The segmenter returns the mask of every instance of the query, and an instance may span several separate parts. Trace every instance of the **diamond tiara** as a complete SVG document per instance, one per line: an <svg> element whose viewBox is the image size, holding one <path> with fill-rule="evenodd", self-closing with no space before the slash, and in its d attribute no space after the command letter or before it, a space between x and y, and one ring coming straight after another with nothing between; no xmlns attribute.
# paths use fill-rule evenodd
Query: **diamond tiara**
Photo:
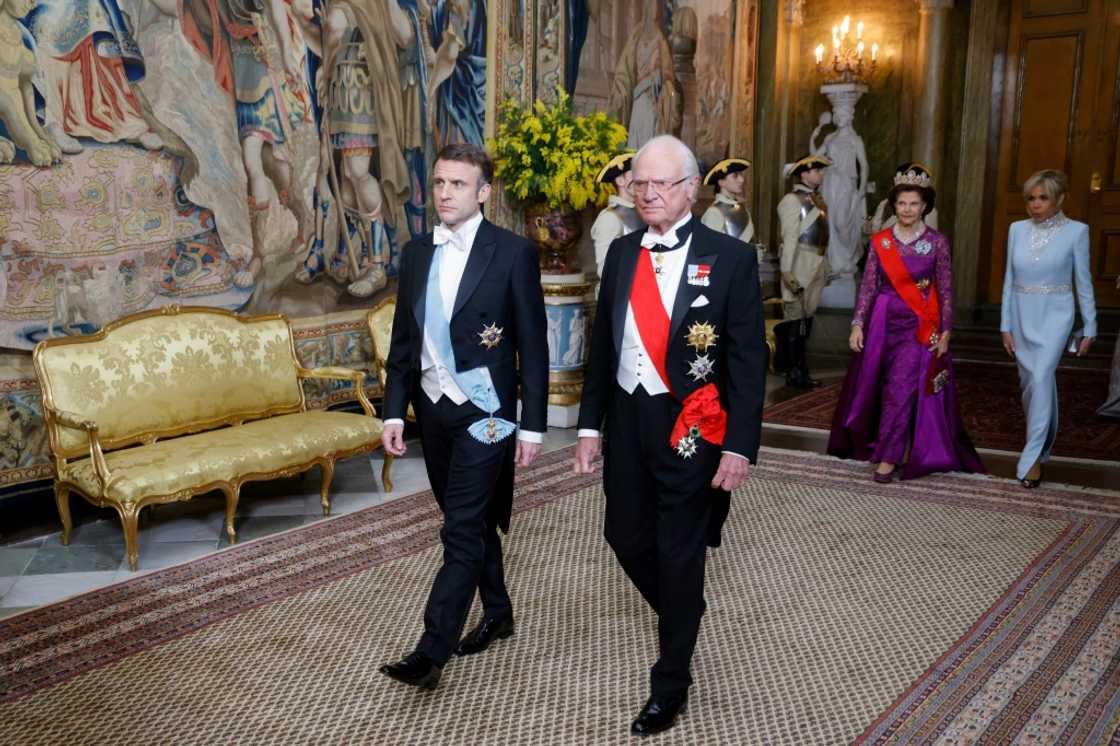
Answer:
<svg viewBox="0 0 1120 746"><path fill-rule="evenodd" d="M908 185L929 188L931 184L930 178L928 173L920 173L912 169L903 173L894 175L894 185Z"/></svg>

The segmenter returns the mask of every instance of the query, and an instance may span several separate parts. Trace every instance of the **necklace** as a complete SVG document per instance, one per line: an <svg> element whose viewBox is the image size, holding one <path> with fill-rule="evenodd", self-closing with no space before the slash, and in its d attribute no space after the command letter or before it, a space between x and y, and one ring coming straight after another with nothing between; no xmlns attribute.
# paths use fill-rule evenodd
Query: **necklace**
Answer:
<svg viewBox="0 0 1120 746"><path fill-rule="evenodd" d="M1036 262L1040 260L1043 251L1049 244L1054 235L1064 227L1068 219L1061 210L1050 217L1041 221L1031 221L1030 232L1030 252L1032 261Z"/></svg>
<svg viewBox="0 0 1120 746"><path fill-rule="evenodd" d="M902 242L908 244L913 242L921 233L925 226L923 221L918 221L912 229L904 229L900 224L896 223L893 228L894 235Z"/></svg>

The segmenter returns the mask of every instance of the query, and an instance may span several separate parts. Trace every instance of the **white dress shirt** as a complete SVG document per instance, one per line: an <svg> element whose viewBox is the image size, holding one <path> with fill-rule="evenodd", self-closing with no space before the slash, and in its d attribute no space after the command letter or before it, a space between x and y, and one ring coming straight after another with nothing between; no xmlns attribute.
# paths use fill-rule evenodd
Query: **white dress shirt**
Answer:
<svg viewBox="0 0 1120 746"><path fill-rule="evenodd" d="M452 232L446 243L440 243L446 247L441 253L439 269L439 291L446 319L452 317L456 297L483 215L479 212ZM426 396L435 404L443 395L459 406L469 399L455 381L445 361L441 360L425 328L423 335L421 358L421 387ZM519 430L518 439L534 443L543 443L543 433ZM384 425L403 424L403 419L391 418L384 421ZM490 376L489 369L483 368L482 373L489 382ZM441 233L446 229L441 225Z"/></svg>
<svg viewBox="0 0 1120 746"><path fill-rule="evenodd" d="M629 394L633 394L640 384L650 396L670 393L650 359L641 339L636 323L632 304L628 304L616 382ZM662 252L662 272L655 274L661 300L667 314L671 320L681 277L685 267L692 238L691 234L683 246L676 250ZM577 437L600 437L600 432L596 429L578 429ZM674 232L693 218L689 212L670 229ZM741 458L747 457L729 451L722 451ZM654 232L651 227L648 232Z"/></svg>

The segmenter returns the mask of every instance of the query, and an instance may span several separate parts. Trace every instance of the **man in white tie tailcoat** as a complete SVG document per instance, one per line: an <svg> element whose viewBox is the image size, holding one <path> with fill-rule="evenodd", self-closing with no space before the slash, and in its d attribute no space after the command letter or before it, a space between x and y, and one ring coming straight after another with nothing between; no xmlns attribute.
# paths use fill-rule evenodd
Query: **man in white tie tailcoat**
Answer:
<svg viewBox="0 0 1120 746"><path fill-rule="evenodd" d="M450 656L477 654L514 632L512 603L506 586L499 529L508 533L512 504L514 463L525 468L539 455L547 418L548 360L545 313L537 251L528 241L485 220L480 208L490 195L493 165L484 149L465 143L444 147L437 156L431 181L436 210L441 221L432 234L412 240L402 252L397 303L387 363L383 444L389 454L404 456L403 419L410 403L415 407L426 468L435 497L445 517L442 529L443 561L435 577L424 614L424 631L413 651L398 662L383 665L380 672L404 684L434 689ZM460 639L476 592L480 595L484 612L476 628ZM520 429L516 426L518 390L522 401Z"/></svg>
<svg viewBox="0 0 1120 746"><path fill-rule="evenodd" d="M690 665L706 603L703 593L706 546L719 546L721 527L729 511L731 492L743 483L758 455L767 361L757 258L739 240L706 227L690 213L700 181L696 159L682 141L668 135L651 139L634 158L631 188L639 214L649 229L616 239L607 252L581 403L575 472L590 474L602 440L606 502L605 535L624 571L658 617L659 655L651 670L649 699L631 725L632 734L647 735L671 728L686 705L691 680Z"/></svg>

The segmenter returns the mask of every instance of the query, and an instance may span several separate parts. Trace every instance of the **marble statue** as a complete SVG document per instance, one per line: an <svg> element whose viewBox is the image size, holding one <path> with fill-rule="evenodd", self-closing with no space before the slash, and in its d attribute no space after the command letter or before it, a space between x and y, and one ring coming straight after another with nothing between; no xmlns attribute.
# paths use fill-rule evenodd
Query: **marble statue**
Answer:
<svg viewBox="0 0 1120 746"><path fill-rule="evenodd" d="M833 111L823 113L810 138L810 149L813 154L826 157L834 165L826 170L821 193L829 208L828 215L830 236L828 254L831 271L829 286L822 295L822 304L829 307L853 308L855 298L855 273L863 251L862 228L867 215L866 198L869 167L864 142L852 126L856 102L867 89L863 84L825 84L821 89L832 105ZM822 128L832 123L837 128L818 145L817 139Z"/></svg>

